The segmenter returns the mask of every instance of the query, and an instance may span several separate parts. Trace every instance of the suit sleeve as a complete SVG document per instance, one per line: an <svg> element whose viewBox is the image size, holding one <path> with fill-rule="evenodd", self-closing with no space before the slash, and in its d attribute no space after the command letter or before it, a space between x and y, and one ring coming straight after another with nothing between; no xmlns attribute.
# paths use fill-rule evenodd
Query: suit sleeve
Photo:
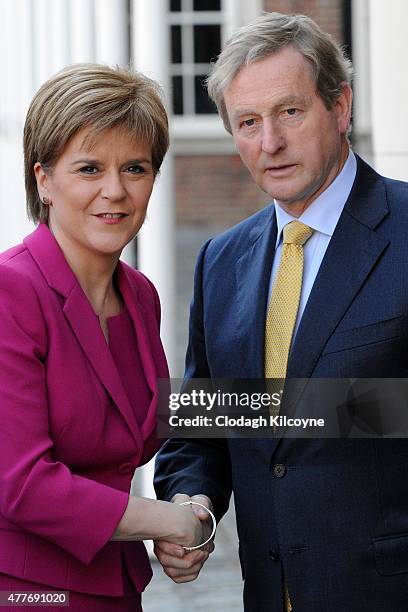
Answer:
<svg viewBox="0 0 408 612"><path fill-rule="evenodd" d="M177 493L184 493L191 496L197 494L205 494L211 499L218 521L228 509L232 486L231 481L231 468L230 457L227 442L223 439L191 439L171 439L167 441L157 455L154 485L158 499L170 500ZM185 382L193 378L211 378L210 367L207 360L204 324L204 309L203 284L205 257L210 240L203 247L198 257L195 273L193 298L190 309L189 338L186 360Z"/></svg>
<svg viewBox="0 0 408 612"><path fill-rule="evenodd" d="M128 494L71 472L67 466L53 458L53 442L50 432L45 374L46 370L48 339L40 302L30 280L3 264L0 268L0 496L0 511L4 518L22 529L54 543L87 565L110 539L127 506Z"/></svg>

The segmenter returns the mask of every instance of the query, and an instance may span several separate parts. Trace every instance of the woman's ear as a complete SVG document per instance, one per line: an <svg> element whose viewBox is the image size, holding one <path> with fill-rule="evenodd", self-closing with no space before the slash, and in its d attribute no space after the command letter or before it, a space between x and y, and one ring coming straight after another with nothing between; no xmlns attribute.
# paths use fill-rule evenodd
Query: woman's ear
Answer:
<svg viewBox="0 0 408 612"><path fill-rule="evenodd" d="M37 188L40 199L45 205L50 204L50 198L48 192L48 188L47 184L48 180L48 176L42 166L40 162L36 162L34 165L34 173L36 178L37 184Z"/></svg>

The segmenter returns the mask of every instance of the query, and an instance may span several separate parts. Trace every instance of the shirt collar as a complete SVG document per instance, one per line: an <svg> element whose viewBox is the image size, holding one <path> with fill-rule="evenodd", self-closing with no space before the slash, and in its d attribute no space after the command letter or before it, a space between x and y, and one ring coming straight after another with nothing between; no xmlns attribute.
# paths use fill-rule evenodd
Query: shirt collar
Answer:
<svg viewBox="0 0 408 612"><path fill-rule="evenodd" d="M277 223L277 238L276 245L277 247L281 239L283 228L290 222L298 220L312 228L315 232L319 232L327 235L331 237L334 231L351 190L356 176L357 164L354 153L350 149L348 157L340 173L335 179L316 199L304 212L298 219L289 214L280 207L279 202L274 201Z"/></svg>

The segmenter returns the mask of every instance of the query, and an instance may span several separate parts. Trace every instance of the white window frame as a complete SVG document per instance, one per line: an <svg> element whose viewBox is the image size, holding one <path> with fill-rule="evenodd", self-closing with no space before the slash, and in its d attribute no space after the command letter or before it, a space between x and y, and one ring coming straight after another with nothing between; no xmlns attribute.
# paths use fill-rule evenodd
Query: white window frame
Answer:
<svg viewBox="0 0 408 612"><path fill-rule="evenodd" d="M225 131L222 121L217 114L199 114L186 113L182 115L173 115L170 126L173 148L176 154L218 154L233 153L235 149L231 136ZM221 11L217 14L213 12L183 10L193 6L193 0L182 0L182 8L182 12L168 12L169 20L169 26L176 24L195 25L201 23L208 25L212 23L221 24L221 45L223 46L236 28L247 23L261 14L263 9L263 0L221 0ZM197 67L200 71L200 64L180 64L180 68L173 66L171 75L192 75L197 74ZM183 100L185 109L191 110L194 99L194 91L186 91L184 86ZM187 46L187 55L193 57L191 46L192 37L187 30L182 35L182 44ZM205 63L202 67L202 74L207 72L208 67Z"/></svg>

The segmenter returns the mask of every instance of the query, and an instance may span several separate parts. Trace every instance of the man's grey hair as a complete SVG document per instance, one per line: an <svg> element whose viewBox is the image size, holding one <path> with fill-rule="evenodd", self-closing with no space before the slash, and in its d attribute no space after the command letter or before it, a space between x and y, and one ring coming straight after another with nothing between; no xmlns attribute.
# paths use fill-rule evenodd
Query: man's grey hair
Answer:
<svg viewBox="0 0 408 612"><path fill-rule="evenodd" d="M341 94L344 83L351 83L352 65L341 47L309 17L302 15L288 15L277 13L265 13L250 23L238 29L228 41L213 66L207 82L209 96L215 103L226 128L231 134L231 129L224 101L224 91L242 67L267 57L290 45L299 51L310 64L317 90L327 109L331 109L336 98Z"/></svg>

